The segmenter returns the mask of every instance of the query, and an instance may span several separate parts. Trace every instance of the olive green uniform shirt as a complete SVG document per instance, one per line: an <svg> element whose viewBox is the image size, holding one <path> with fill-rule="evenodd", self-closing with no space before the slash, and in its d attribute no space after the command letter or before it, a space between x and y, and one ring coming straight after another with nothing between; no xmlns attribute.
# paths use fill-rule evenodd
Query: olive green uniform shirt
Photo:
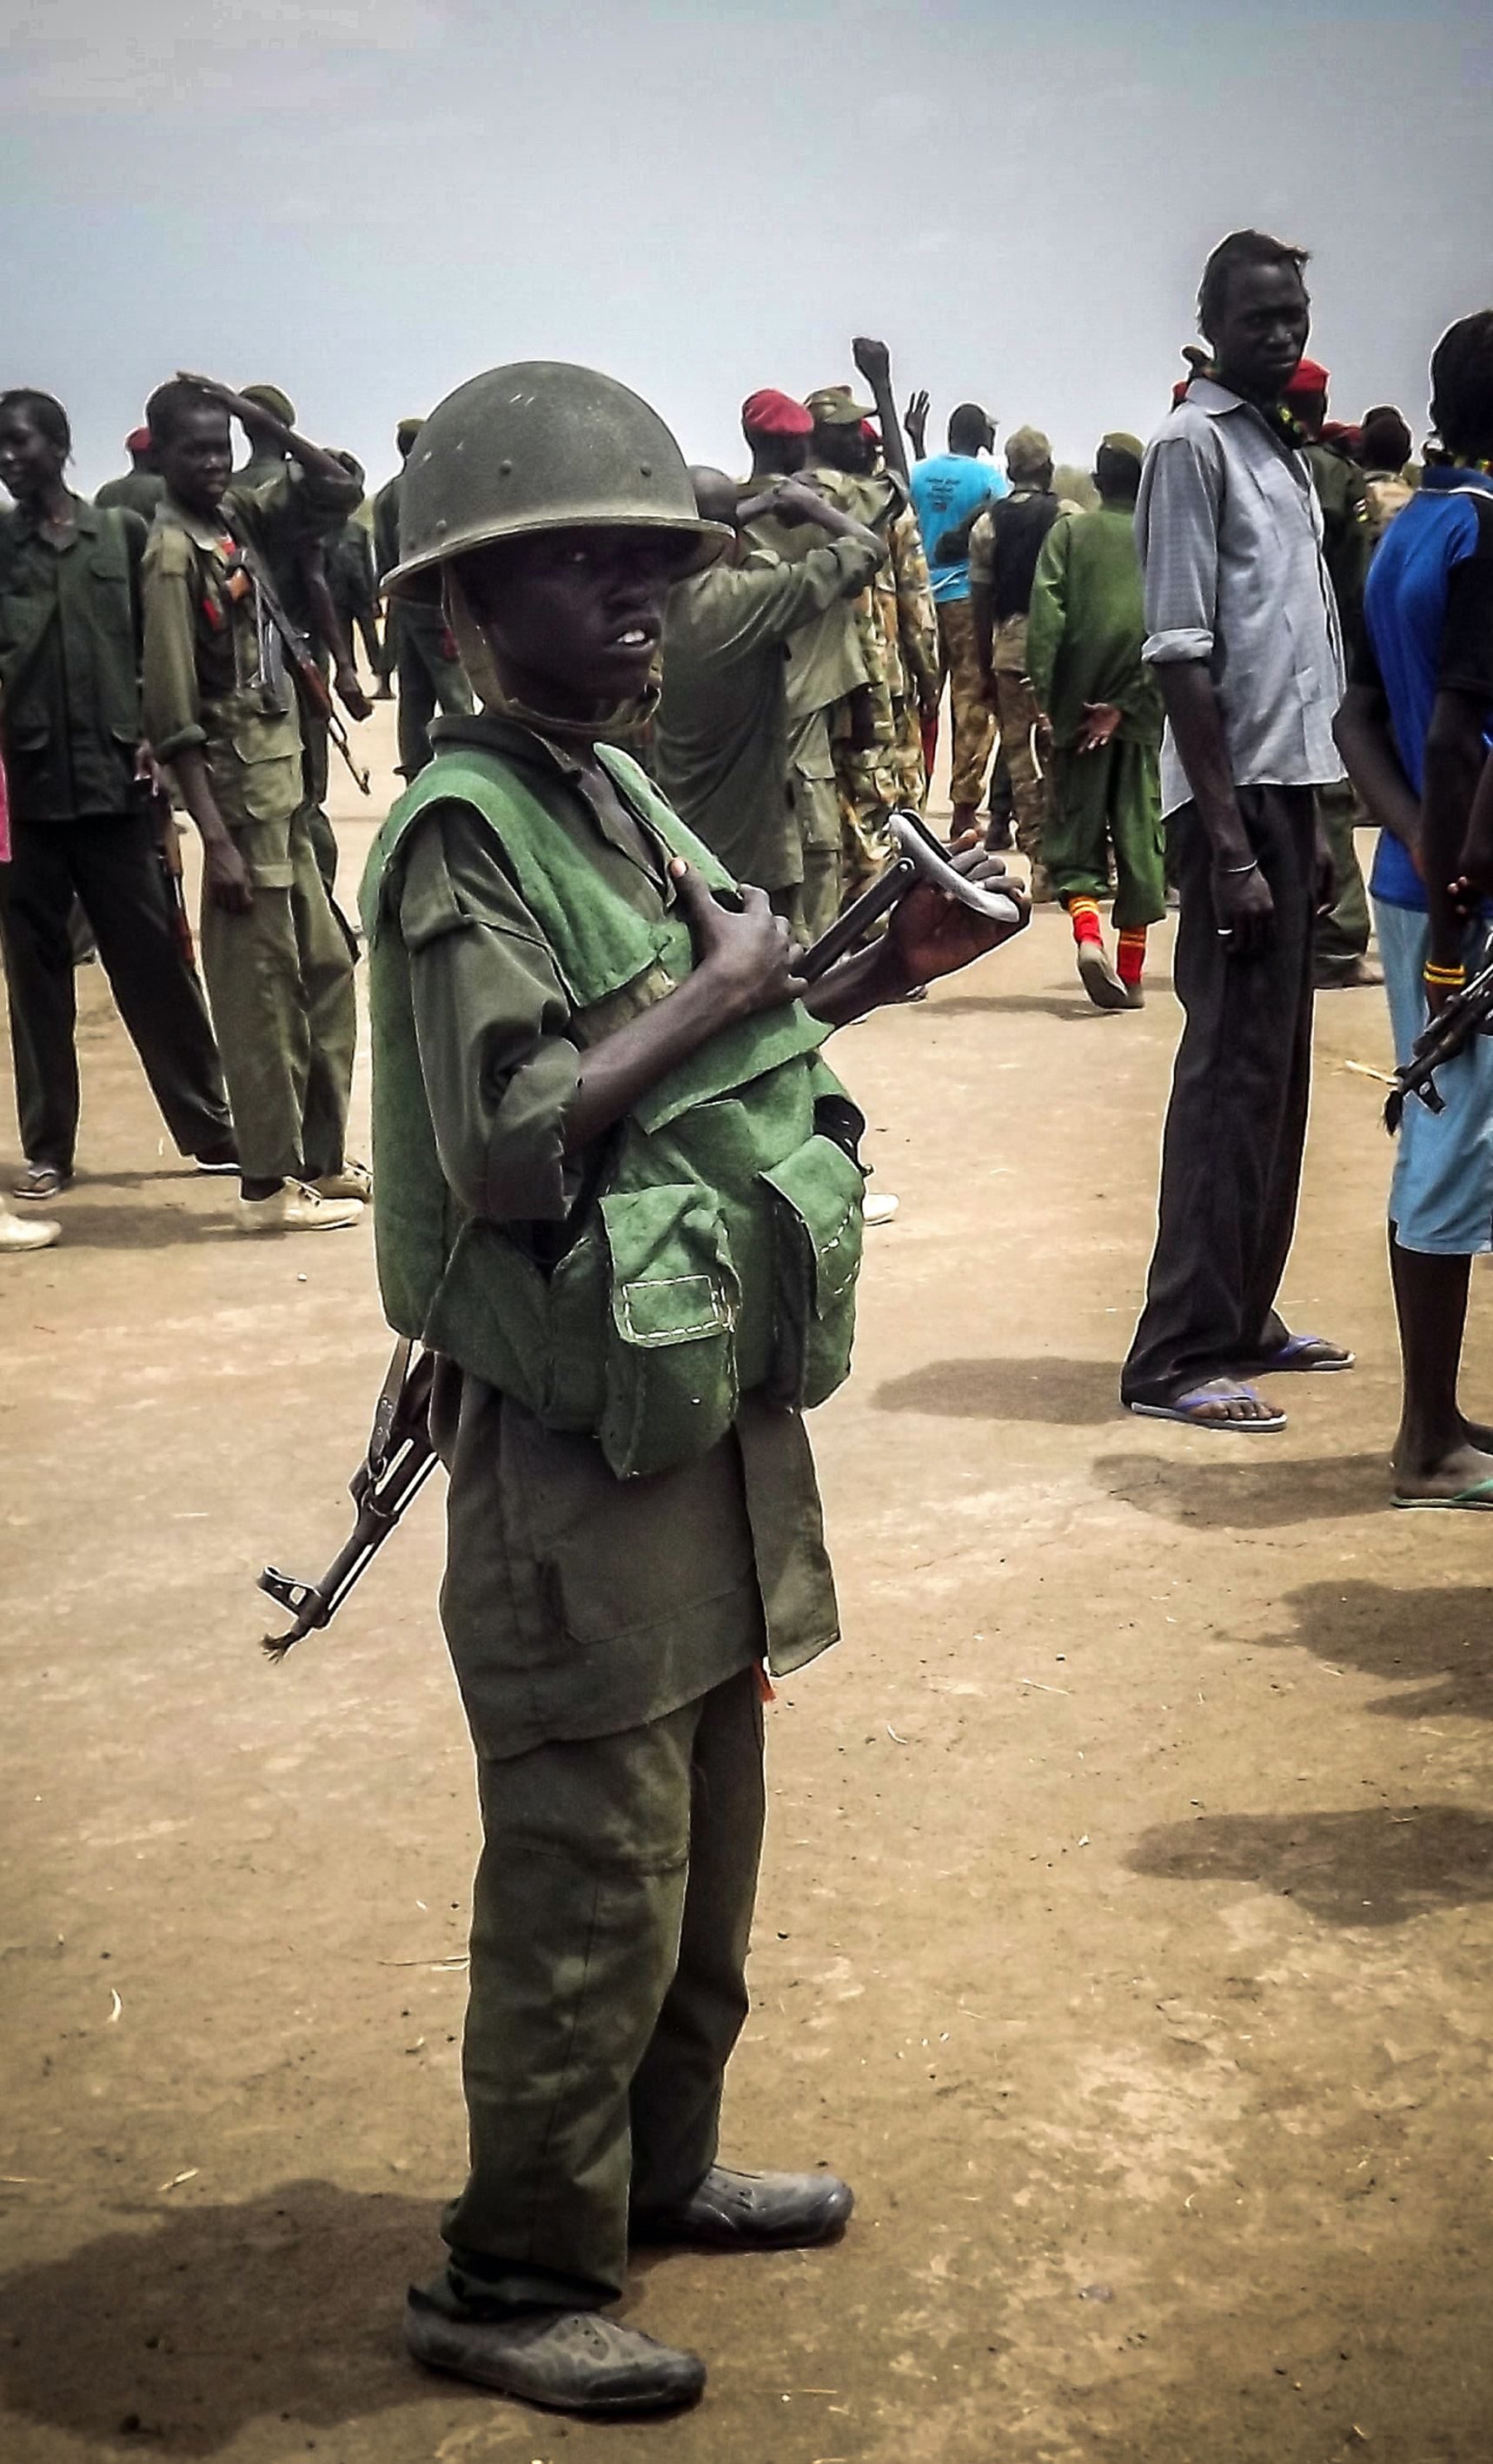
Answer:
<svg viewBox="0 0 1493 2464"><path fill-rule="evenodd" d="M801 1414L747 1396L729 1437L699 1459L640 1480L618 1481L592 1437L545 1430L516 1400L443 1363L432 1423L450 1461L458 1423L479 1412L492 1446L462 1456L441 1612L473 1734L483 1754L502 1758L549 1741L616 1733L665 1716L765 1654L779 1671L800 1666L838 1639L837 1617L811 1457ZM583 1049L670 989L647 978L583 1013L573 1010L543 932L507 873L493 831L470 806L451 801L423 815L394 857L385 891L409 957L415 1035L444 1177L463 1210L499 1221L544 1265L565 1245L567 1217L588 1187L595 1155L564 1155L564 1125ZM661 920L674 894L645 833L626 829L590 794L571 754L512 722L481 716L437 722L437 748L472 744L501 754L554 822L640 914Z"/></svg>
<svg viewBox="0 0 1493 2464"><path fill-rule="evenodd" d="M1083 722L1085 703L1110 703L1122 712L1118 737L1160 747L1164 715L1155 670L1142 662L1146 632L1143 579L1133 533L1133 509L1128 505L1103 504L1093 512L1062 516L1047 532L1037 561L1027 622L1027 667L1039 705L1051 720L1055 744L1061 751L1071 748Z"/></svg>
<svg viewBox="0 0 1493 2464"><path fill-rule="evenodd" d="M679 815L737 878L772 892L803 880L802 845L789 781L786 654L797 628L865 587L881 561L876 548L852 539L821 542L798 563L769 561L714 567L676 586L670 599L663 647L663 683L653 737L653 767L660 785Z"/></svg>
<svg viewBox="0 0 1493 2464"><path fill-rule="evenodd" d="M355 511L362 493L360 479L349 474L335 481L301 472L294 482L284 465L259 489L231 485L215 520L201 520L168 496L163 500L147 543L143 573L144 614L143 694L145 728L158 759L166 763L194 744L207 752L215 801L230 829L288 821L302 802L301 739L296 693L276 639L259 621L252 590L234 596L231 561L240 543L248 546L273 574L303 539L316 538Z"/></svg>
<svg viewBox="0 0 1493 2464"><path fill-rule="evenodd" d="M74 497L75 529L59 548L42 536L22 507L0 516L0 730L12 816L25 824L121 814L132 808L136 749L143 735L140 697L141 569L147 533L140 517L126 510L99 511Z"/></svg>

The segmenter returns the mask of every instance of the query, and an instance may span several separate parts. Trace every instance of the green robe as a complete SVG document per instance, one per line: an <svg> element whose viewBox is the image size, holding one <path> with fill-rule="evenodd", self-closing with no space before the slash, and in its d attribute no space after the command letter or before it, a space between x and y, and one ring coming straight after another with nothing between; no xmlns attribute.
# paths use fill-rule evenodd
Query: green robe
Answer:
<svg viewBox="0 0 1493 2464"><path fill-rule="evenodd" d="M1122 712L1118 739L1159 747L1164 723L1159 686L1140 655L1146 635L1142 573L1134 541L1132 508L1106 502L1093 512L1061 517L1048 531L1038 560L1027 626L1028 670L1039 704L1051 720L1055 746L1061 751L1071 747L1083 723L1085 703L1110 703Z"/></svg>

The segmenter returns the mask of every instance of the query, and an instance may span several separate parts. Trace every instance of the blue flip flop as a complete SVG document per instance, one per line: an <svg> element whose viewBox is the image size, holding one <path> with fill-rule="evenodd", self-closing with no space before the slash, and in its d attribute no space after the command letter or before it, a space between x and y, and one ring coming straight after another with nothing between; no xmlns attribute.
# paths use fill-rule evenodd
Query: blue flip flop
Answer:
<svg viewBox="0 0 1493 2464"><path fill-rule="evenodd" d="M1262 1399L1250 1384L1219 1379L1205 1382L1175 1397L1171 1404L1151 1404L1133 1401L1127 1407L1133 1415L1170 1421L1209 1432L1221 1431L1233 1434L1261 1434L1280 1432L1287 1425L1284 1413L1272 1410L1267 1416L1244 1419L1219 1418L1206 1408L1231 1398L1227 1396L1208 1392L1208 1385L1229 1384L1234 1396L1259 1403Z"/></svg>
<svg viewBox="0 0 1493 2464"><path fill-rule="evenodd" d="M1247 1365L1251 1374L1257 1375L1290 1373L1326 1374L1349 1370L1355 1366L1355 1355L1328 1343L1330 1339L1309 1334L1293 1334L1273 1354L1250 1358ZM1306 1354L1322 1350L1325 1345L1336 1357L1308 1359Z"/></svg>

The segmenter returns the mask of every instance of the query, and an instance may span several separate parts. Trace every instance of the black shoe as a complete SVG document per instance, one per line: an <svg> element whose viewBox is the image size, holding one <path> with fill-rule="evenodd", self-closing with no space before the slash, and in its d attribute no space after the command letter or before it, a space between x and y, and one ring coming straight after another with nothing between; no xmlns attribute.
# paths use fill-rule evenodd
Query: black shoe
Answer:
<svg viewBox="0 0 1493 2464"><path fill-rule="evenodd" d="M747 2173L713 2167L691 2198L672 2208L634 2211L629 2224L630 2238L635 2242L678 2243L726 2250L779 2250L810 2246L826 2240L842 2232L854 2208L853 2192L845 2182L829 2174Z"/></svg>
<svg viewBox="0 0 1493 2464"><path fill-rule="evenodd" d="M452 2317L445 2305L420 2287L410 2286L405 2306L405 2336L409 2352L423 2364L549 2409L604 2416L651 2412L692 2405L699 2399L706 2382L705 2365L694 2353L671 2349L600 2312L538 2309L487 2320Z"/></svg>
<svg viewBox="0 0 1493 2464"><path fill-rule="evenodd" d="M1010 824L992 817L985 831L984 846L987 852L1007 852L1013 848L1013 838Z"/></svg>

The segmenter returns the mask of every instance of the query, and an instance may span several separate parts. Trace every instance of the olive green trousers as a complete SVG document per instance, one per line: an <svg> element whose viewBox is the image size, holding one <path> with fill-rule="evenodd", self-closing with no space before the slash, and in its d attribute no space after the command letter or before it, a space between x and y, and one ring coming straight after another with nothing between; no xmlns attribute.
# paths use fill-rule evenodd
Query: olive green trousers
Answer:
<svg viewBox="0 0 1493 2464"><path fill-rule="evenodd" d="M1158 751L1153 745L1119 737L1091 752L1055 751L1051 764L1051 803L1043 837L1043 852L1053 891L1062 900L1076 896L1103 899L1109 895L1109 854L1112 847L1116 881L1112 918L1116 932L1150 927L1165 914L1164 834L1160 809Z"/></svg>
<svg viewBox="0 0 1493 2464"><path fill-rule="evenodd" d="M201 956L244 1175L248 1178L323 1177L341 1169L356 1042L356 1002L352 957L345 932L334 913L318 862L309 808L301 806L288 822L247 825L232 833L250 872L254 903L249 914L231 914L204 897L201 919Z"/></svg>
<svg viewBox="0 0 1493 2464"><path fill-rule="evenodd" d="M441 2225L451 2253L447 2286L457 2303L602 2305L623 2290L629 2208L662 2209L689 2197L715 2159L723 2072L749 2007L744 1975L765 1811L760 1692L754 1665L662 1719L612 1736L542 1745L510 1759L478 1761L484 1843L474 1886L469 2001L463 2057L470 2133L471 2176Z"/></svg>
<svg viewBox="0 0 1493 2464"><path fill-rule="evenodd" d="M1317 789L1318 811L1331 850L1334 869L1333 905L1328 913L1317 917L1314 929L1314 956L1319 974L1353 970L1368 951L1371 929L1368 896L1356 851L1353 827L1361 813L1358 799L1350 781L1343 781Z"/></svg>

